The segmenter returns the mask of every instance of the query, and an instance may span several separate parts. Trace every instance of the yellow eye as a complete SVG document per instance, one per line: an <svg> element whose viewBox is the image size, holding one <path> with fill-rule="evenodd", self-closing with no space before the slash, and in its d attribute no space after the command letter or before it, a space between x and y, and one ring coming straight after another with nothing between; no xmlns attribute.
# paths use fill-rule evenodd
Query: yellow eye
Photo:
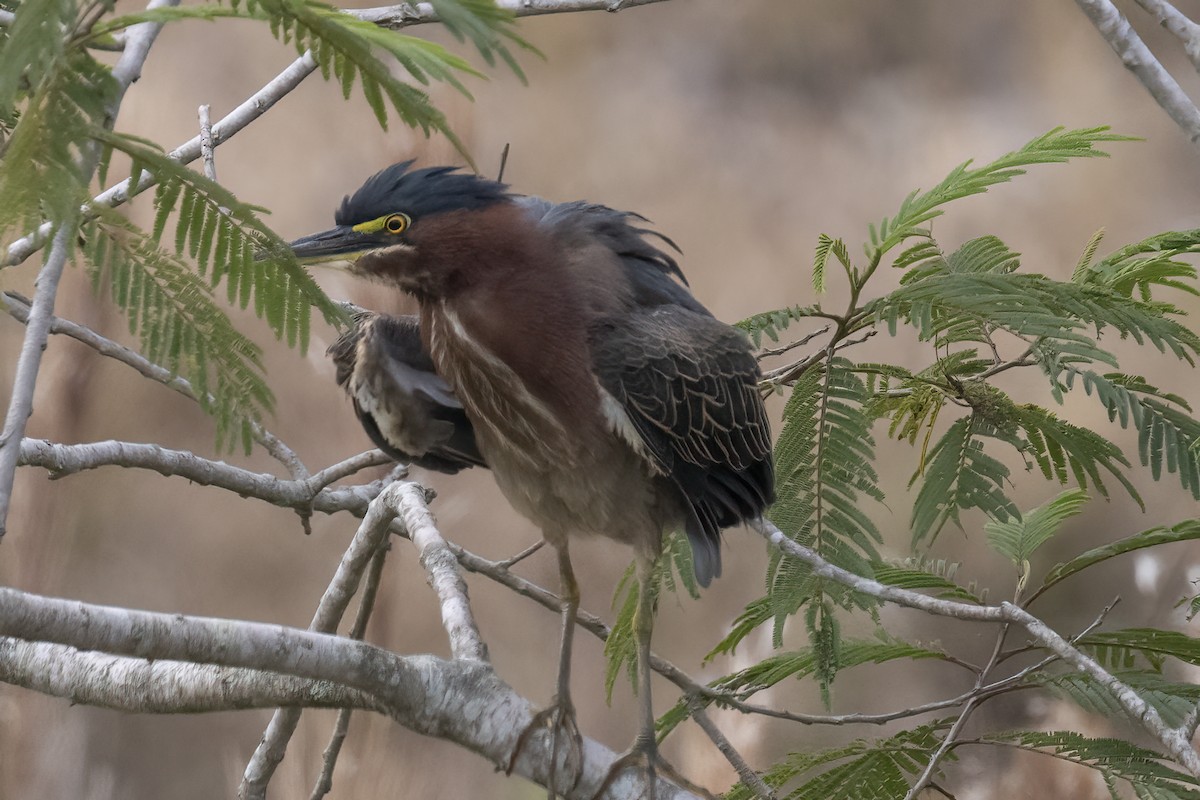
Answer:
<svg viewBox="0 0 1200 800"><path fill-rule="evenodd" d="M405 231L408 227L410 223L409 217L403 214L394 214L387 217L383 226L387 232L393 234L399 234Z"/></svg>

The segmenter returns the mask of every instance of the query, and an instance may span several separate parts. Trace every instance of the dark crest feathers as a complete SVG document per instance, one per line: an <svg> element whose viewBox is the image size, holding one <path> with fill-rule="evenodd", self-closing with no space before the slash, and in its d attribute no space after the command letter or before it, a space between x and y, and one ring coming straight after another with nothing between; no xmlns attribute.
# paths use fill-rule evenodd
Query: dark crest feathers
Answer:
<svg viewBox="0 0 1200 800"><path fill-rule="evenodd" d="M414 161L410 160L387 167L371 177L352 195L345 197L334 218L337 225L352 225L376 219L391 213L402 212L416 219L425 216L453 210L475 210L503 200L509 196L506 185L467 173L459 172L457 167L434 167L410 170Z"/></svg>

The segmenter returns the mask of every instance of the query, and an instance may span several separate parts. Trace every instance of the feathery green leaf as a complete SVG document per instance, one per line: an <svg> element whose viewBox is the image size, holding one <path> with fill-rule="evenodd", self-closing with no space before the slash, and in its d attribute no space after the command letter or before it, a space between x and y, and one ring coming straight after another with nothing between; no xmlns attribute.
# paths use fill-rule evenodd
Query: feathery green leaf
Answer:
<svg viewBox="0 0 1200 800"><path fill-rule="evenodd" d="M927 233L921 226L940 215L942 206L954 200L984 192L993 185L1011 180L1024 173L1026 167L1038 164L1065 162L1073 158L1108 156L1095 145L1107 142L1131 140L1127 137L1109 133L1107 126L1087 129L1069 130L1057 128L1028 142L1025 146L986 165L972 169L970 160L958 166L939 184L927 192L915 191L906 198L895 216L884 220L876 227L872 226L871 249L882 255L909 238Z"/></svg>
<svg viewBox="0 0 1200 800"><path fill-rule="evenodd" d="M1091 566L1121 555L1147 548L1175 542L1187 541L1200 538L1200 519L1193 519L1182 522L1170 527L1156 527L1102 546L1090 549L1066 562L1055 566L1043 579L1041 588L1035 594L1039 594L1061 581Z"/></svg>
<svg viewBox="0 0 1200 800"><path fill-rule="evenodd" d="M157 239L163 235L173 207L178 201L174 242L175 252L180 255L206 256L211 252L207 244L220 236L228 237L226 246L215 248L215 255L224 255L227 261L199 261L202 273L211 265L213 286L226 276L231 303L236 296L244 308L254 298L257 316L265 317L276 336L306 347L308 342L299 340L300 320L315 306L331 324L340 325L345 318L342 309L331 301L295 259L286 243L260 219L260 209L240 201L227 189L170 158L163 153L127 136L98 131L94 134L113 147L134 157L156 176L158 183L155 196L156 214L153 236ZM304 303L295 307L295 317L289 319L282 312L290 296L303 297ZM263 254L261 260L255 260L255 253Z"/></svg>
<svg viewBox="0 0 1200 800"><path fill-rule="evenodd" d="M193 384L201 407L216 420L218 446L235 447L244 423L261 420L273 407L274 399L265 382L260 349L235 329L226 314L215 302L210 289L182 261L157 247L152 239L114 211L104 210L82 229L83 249L95 287L107 283L114 302L127 314L131 331L139 336L143 356L187 378Z"/></svg>
<svg viewBox="0 0 1200 800"><path fill-rule="evenodd" d="M988 540L994 549L1007 557L1023 572L1025 564L1036 550L1060 531L1064 522L1071 517L1081 513L1083 506L1089 498L1087 493L1080 489L1070 489L1045 504L1022 514L1020 518L1004 521L990 521L984 525Z"/></svg>

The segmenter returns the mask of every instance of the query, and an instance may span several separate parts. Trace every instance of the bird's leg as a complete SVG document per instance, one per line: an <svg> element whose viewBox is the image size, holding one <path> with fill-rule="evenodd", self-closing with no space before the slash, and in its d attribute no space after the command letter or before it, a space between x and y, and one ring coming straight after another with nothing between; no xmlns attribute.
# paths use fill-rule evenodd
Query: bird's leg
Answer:
<svg viewBox="0 0 1200 800"><path fill-rule="evenodd" d="M656 558L639 555L636 561L638 583L638 600L633 621L636 646L637 688L639 707L640 727L632 746L614 761L592 800L598 800L621 772L633 765L644 764L647 777L646 797L655 800L657 776L660 771L676 783L701 796L712 797L710 793L694 785L658 754L655 720L651 692L651 646L656 600L653 572Z"/></svg>
<svg viewBox="0 0 1200 800"><path fill-rule="evenodd" d="M570 560L567 542L564 540L558 548L562 601L560 650L556 694L551 706L554 716L553 724L551 761L549 779L551 796L548 800L553 800L553 789L555 782L560 739L560 732L566 729L571 737L576 759L576 783L582 771L582 737L577 726L575 710L570 695L570 677L573 641L580 600L580 592Z"/></svg>
<svg viewBox="0 0 1200 800"><path fill-rule="evenodd" d="M550 706L537 714L519 737L509 761L507 772L511 772L530 735L550 723L552 735L551 758L547 782L548 800L554 800L561 735L565 730L571 741L572 751L565 762L574 766L575 776L572 789L581 776L583 751L582 736L577 725L575 711L570 695L570 673L573 640L580 599L580 594L569 555L566 539L555 545L558 554L561 588L561 631L558 672L555 696Z"/></svg>
<svg viewBox="0 0 1200 800"><path fill-rule="evenodd" d="M638 584L638 599L633 620L636 648L637 689L638 696L640 728L630 749L616 759L594 797L598 799L623 770L636 763L644 763L647 774L647 788L649 800L654 800L657 775L658 758L654 716L651 693L650 649L654 618L655 593L652 587L654 559L639 555L636 561ZM668 767L668 772L674 773L673 769Z"/></svg>
<svg viewBox="0 0 1200 800"><path fill-rule="evenodd" d="M649 800L655 800L656 769L658 757L654 715L651 692L651 671L650 664L651 642L654 620L655 593L652 586L654 560L638 557L637 562L639 597L633 622L636 641L637 670L640 718L640 728L631 749L631 753L640 753L645 757L646 764Z"/></svg>

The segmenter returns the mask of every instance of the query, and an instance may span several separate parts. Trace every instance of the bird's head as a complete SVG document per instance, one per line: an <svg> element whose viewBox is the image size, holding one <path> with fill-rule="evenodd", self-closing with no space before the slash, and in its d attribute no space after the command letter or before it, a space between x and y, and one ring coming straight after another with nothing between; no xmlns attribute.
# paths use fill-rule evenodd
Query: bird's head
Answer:
<svg viewBox="0 0 1200 800"><path fill-rule="evenodd" d="M471 217L510 199L504 184L457 171L454 167L411 168L412 160L390 166L371 177L352 195L345 197L335 216L335 228L295 240L290 245L300 263L342 266L357 275L379 279L410 291L422 292L447 279L447 265L454 265L443 258L433 260L420 258L427 251L455 252L455 243L471 234Z"/></svg>

